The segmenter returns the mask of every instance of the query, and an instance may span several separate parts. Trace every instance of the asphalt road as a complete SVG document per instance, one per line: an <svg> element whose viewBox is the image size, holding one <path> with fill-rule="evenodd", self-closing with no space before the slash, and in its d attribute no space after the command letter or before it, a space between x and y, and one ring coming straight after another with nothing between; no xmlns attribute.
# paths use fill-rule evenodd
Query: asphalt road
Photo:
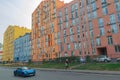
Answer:
<svg viewBox="0 0 120 80"><path fill-rule="evenodd" d="M0 80L119 80L120 79L120 75L107 75L103 74L105 75L101 74L97 74L83 73L69 72L65 72L59 71L61 72L57 71L43 71L37 70L37 72L36 76L32 77L22 78L24 77L14 77L13 74L13 70L15 69L10 68L6 68L0 67Z"/></svg>

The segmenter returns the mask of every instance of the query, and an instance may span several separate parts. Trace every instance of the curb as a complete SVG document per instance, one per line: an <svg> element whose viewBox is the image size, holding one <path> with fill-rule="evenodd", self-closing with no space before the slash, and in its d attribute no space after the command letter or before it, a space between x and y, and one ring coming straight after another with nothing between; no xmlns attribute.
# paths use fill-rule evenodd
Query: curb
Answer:
<svg viewBox="0 0 120 80"><path fill-rule="evenodd" d="M70 70L60 69L56 69L42 68L34 68L39 70L42 71L48 71L61 72L69 72L82 73L88 74L88 73L92 74L96 74L109 75L120 75L120 72L118 71L105 71L91 70Z"/></svg>

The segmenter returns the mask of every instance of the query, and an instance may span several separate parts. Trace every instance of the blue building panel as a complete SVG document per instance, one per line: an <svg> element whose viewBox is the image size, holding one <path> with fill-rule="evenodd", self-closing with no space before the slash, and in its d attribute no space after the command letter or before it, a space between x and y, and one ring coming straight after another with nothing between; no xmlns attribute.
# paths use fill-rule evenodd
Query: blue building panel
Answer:
<svg viewBox="0 0 120 80"><path fill-rule="evenodd" d="M18 38L14 41L14 61L17 62L29 62L27 61L31 60L31 34L30 33L26 33L25 35Z"/></svg>

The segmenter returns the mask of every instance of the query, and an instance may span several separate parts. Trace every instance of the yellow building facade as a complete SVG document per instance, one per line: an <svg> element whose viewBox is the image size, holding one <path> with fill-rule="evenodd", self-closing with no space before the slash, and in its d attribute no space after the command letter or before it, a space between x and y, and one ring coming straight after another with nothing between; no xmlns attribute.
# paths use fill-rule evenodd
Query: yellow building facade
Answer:
<svg viewBox="0 0 120 80"><path fill-rule="evenodd" d="M58 57L58 52L59 54L58 50L57 37L57 21L56 10L61 7L64 6L64 2L63 2L59 0L43 0L38 6L35 10L32 15L32 61L41 61L46 60L53 59L57 57Z"/></svg>
<svg viewBox="0 0 120 80"><path fill-rule="evenodd" d="M14 40L19 37L24 35L25 33L30 32L31 32L31 30L23 27L15 26L10 25L9 27L8 25L8 27L4 33L3 47L3 53L4 51L2 58L3 61L13 61L14 49Z"/></svg>

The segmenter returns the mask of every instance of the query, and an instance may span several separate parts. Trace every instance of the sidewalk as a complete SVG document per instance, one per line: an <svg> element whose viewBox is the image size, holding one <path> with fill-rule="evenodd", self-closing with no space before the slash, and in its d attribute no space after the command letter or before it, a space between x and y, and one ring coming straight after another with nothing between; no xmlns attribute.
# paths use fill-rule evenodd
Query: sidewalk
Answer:
<svg viewBox="0 0 120 80"><path fill-rule="evenodd" d="M105 75L103 74L108 75L120 75L120 71L105 71L91 70L72 70L66 69L68 70L62 69L56 69L42 68L34 68L42 71L53 71L58 72L56 71L61 72L73 72L80 73L93 74L100 74Z"/></svg>

